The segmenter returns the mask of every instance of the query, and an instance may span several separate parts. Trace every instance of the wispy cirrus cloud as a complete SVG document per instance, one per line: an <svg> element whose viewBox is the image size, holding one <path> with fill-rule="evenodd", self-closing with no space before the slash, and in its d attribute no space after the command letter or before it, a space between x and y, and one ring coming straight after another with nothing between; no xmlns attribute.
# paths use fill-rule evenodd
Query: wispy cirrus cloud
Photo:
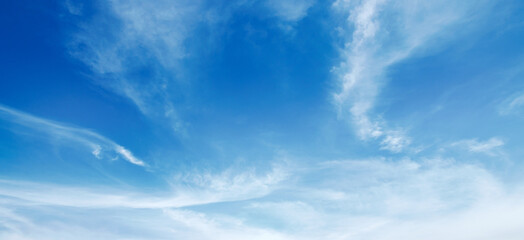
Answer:
<svg viewBox="0 0 524 240"><path fill-rule="evenodd" d="M71 54L82 61L91 68L95 75L96 82L131 100L142 113L153 118L165 121L177 132L183 131L183 122L179 116L178 111L172 102L175 93L181 93L180 77L182 73L179 66L181 60L188 55L185 42L198 24L213 22L217 16L210 12L206 12L203 1L117 1L104 1L91 21L81 24L80 29L73 37L69 47Z"/></svg>
<svg viewBox="0 0 524 240"><path fill-rule="evenodd" d="M477 139L468 139L455 142L450 145L452 146L461 147L466 149L470 152L477 153L482 153L490 155L495 155L500 152L500 147L501 147L505 144L504 141L499 138L495 137L493 137L485 141L480 141Z"/></svg>
<svg viewBox="0 0 524 240"><path fill-rule="evenodd" d="M183 64L188 58L197 57L191 50L191 42L195 39L199 41L205 38L210 44L205 48L212 48L214 39L221 35L224 26L235 11L242 7L257 7L256 1L243 1L232 3L215 3L211 1L168 1L164 0L146 1L127 1L113 0L101 2L96 13L89 21L79 24L79 30L72 37L69 46L70 54L89 66L94 74L95 82L130 100L143 114L168 125L177 133L184 133L186 124L183 119L184 107L179 103L187 97L187 88L192 82L192 74L186 71ZM285 24L295 23L307 15L307 10L316 2L312 0L304 1L291 0L279 1L268 0L263 2L263 7ZM200 35L194 31L200 29L209 29L209 34Z"/></svg>
<svg viewBox="0 0 524 240"><path fill-rule="evenodd" d="M177 175L167 180L171 188L164 192L148 193L137 190L133 191L104 187L77 187L8 180L0 180L0 196L8 197L20 200L20 204L47 206L74 207L83 208L115 208L122 207L129 208L152 209L177 208L230 201L240 201L263 197L275 191L288 178L288 171L280 166L276 166L266 172L256 173L252 171L234 171L230 169L216 173L188 172L183 175Z"/></svg>
<svg viewBox="0 0 524 240"><path fill-rule="evenodd" d="M354 1L338 0L333 5L334 11L347 18L347 24L340 27L342 37L346 39L342 52L343 61L335 70L339 77L339 88L334 94L335 102L341 116L349 120L355 128L358 136L364 140L374 139L379 141L382 149L394 152L400 152L410 144L411 140L402 128L394 128L388 127L386 121L381 121L379 116L373 113L373 109L382 88L386 85L387 71L390 67L416 54L423 54L425 50L444 43L449 37L450 33L458 26L462 26L482 13L481 6L485 6L490 1L482 1L474 4L465 2L445 1L418 1L414 0L394 1L381 0L361 1Z"/></svg>
<svg viewBox="0 0 524 240"><path fill-rule="evenodd" d="M148 165L145 162L134 156L132 152L111 140L93 131L86 129L77 127L69 126L66 124L38 117L1 105L0 106L0 119L25 127L33 131L41 133L46 133L47 137L69 141L63 144L70 144L70 141L91 149L91 153L97 158L101 158L107 154L112 152L123 158L125 160L133 164L144 167Z"/></svg>
<svg viewBox="0 0 524 240"><path fill-rule="evenodd" d="M296 168L287 172L288 177L282 178L280 169L259 175L248 172L194 175L173 188L173 194L146 193L139 190L120 190L107 188L93 189L14 181L0 181L0 238L23 238L55 239L82 233L101 239L127 238L142 239L168 239L172 238L211 239L244 239L248 237L258 239L354 239L358 240L375 239L463 239L472 240L499 236L503 232L508 239L517 239L522 233L524 205L521 190L509 191L487 170L477 165L462 164L450 159L401 160L376 158L378 159L328 161ZM202 204L221 204L219 208L196 206ZM94 226L101 231L89 234L88 228ZM111 226L111 228L99 228L99 224ZM427 232L439 232L429 236ZM245 191L251 187L255 191Z"/></svg>
<svg viewBox="0 0 524 240"><path fill-rule="evenodd" d="M252 170L245 170L241 172L237 172L230 168L218 174L207 173L199 174L191 173L179 174L169 181L173 187L178 188L187 185L192 186L193 189L198 190L203 190L207 192L214 193L212 195L219 198L226 199L244 198L246 199L253 198L253 196L263 196L272 192L284 181L289 177L289 170L281 166L273 166L270 172L261 175Z"/></svg>
<svg viewBox="0 0 524 240"><path fill-rule="evenodd" d="M174 238L213 239L243 239L256 233L259 239L283 239L282 234L272 230L245 225L242 220L226 216L213 216L202 212L185 209L189 207L208 204L218 204L226 202L239 202L263 197L273 192L287 177L279 167L258 175L250 171L234 173L230 170L218 174L202 173L185 174L183 178L175 178L172 188L164 192L147 192L136 189L119 189L107 186L76 187L51 184L6 180L0 180L0 238L14 239L59 239L63 238L90 239L94 237L101 239L129 238L140 239L169 239ZM95 234L87 227L101 224L112 227L109 229L98 229ZM49 217L54 219L52 224L45 220ZM56 215L56 212L64 212L64 209L70 209L63 214ZM98 214L101 210L105 214ZM31 209L30 213L24 210Z"/></svg>
<svg viewBox="0 0 524 240"><path fill-rule="evenodd" d="M306 16L309 8L310 8L315 4L315 0L280 0L282 1L274 0L266 0L266 6L273 11L275 15L285 21L290 22L295 22L300 20Z"/></svg>
<svg viewBox="0 0 524 240"><path fill-rule="evenodd" d="M453 159L429 158L416 161L408 158L395 160L383 158L378 159L330 161L320 163L312 168L311 172L304 175L302 179L307 181L318 176L324 176L323 180L309 185L304 184L305 188L297 192L301 195L322 190L314 197L318 200L328 201L340 206L337 211L346 211L350 213L396 216L398 215L415 217L421 215L443 212L471 205L478 201L499 195L501 191L500 183L491 173L484 168L468 164L459 163ZM449 188L456 182L460 182L460 187ZM307 199L304 195L301 199Z"/></svg>
<svg viewBox="0 0 524 240"><path fill-rule="evenodd" d="M519 94L510 97L503 102L499 108L499 114L504 115L509 115L517 113L522 113L524 108L524 94Z"/></svg>

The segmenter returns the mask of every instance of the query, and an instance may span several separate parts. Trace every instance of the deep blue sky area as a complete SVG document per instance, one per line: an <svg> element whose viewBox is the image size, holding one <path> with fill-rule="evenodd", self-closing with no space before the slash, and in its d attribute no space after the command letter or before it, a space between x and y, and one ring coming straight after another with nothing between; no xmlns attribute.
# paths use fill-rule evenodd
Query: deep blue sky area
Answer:
<svg viewBox="0 0 524 240"><path fill-rule="evenodd" d="M228 239L298 239L373 240L450 239L470 240L489 239L520 239L524 234L524 162L524 4L519 1L317 0L243 0L237 1L139 0L49 1L8 0L0 2L0 239Z"/></svg>

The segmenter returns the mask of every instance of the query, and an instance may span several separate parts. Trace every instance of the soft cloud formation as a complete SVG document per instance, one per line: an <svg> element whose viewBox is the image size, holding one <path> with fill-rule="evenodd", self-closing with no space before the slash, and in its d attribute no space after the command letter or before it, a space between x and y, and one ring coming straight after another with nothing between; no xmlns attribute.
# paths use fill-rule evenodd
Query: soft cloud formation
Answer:
<svg viewBox="0 0 524 240"><path fill-rule="evenodd" d="M91 68L96 75L97 83L102 85L131 100L145 115L158 119L167 120L173 129L178 132L183 131L183 124L172 101L173 93L179 91L179 61L187 56L185 41L191 35L194 28L198 23L214 21L213 16L202 12L203 5L202 1L122 1L116 0L104 3L91 22L84 23L70 45L71 54L82 61Z"/></svg>
<svg viewBox="0 0 524 240"><path fill-rule="evenodd" d="M288 176L282 179L280 169L257 175L250 172L234 174L228 171L214 175L200 174L189 176L169 194L164 194L112 189L108 187L96 189L69 187L48 184L0 180L0 237L10 239L63 239L79 234L80 239L94 237L101 239L127 238L140 239L243 239L247 238L264 239L354 239L358 240L377 239L486 239L503 236L507 239L518 239L523 233L524 207L522 187L509 191L488 171L480 166L458 163L452 159L397 160L380 159L327 161L286 170ZM219 208L207 207L213 204L221 204ZM91 226L97 229L96 234L89 230ZM99 228L105 225L112 228Z"/></svg>
<svg viewBox="0 0 524 240"><path fill-rule="evenodd" d="M176 178L177 182L173 183L173 188L163 193L155 192L144 192L137 189L127 190L106 186L77 187L40 183L6 180L0 180L0 238L5 239L117 239L127 238L138 239L171 239L176 238L189 239L243 239L247 236L256 235L260 239L285 239L277 232L243 224L242 220L225 216L209 216L205 212L192 211L184 208L201 205L244 201L263 197L271 193L285 178L280 168L276 168L265 173L241 172L234 174L230 170L216 174L186 174L183 179ZM91 231L94 226L98 231Z"/></svg>
<svg viewBox="0 0 524 240"><path fill-rule="evenodd" d="M234 174L228 171L216 175L196 173L186 175L185 180L176 178L177 182L171 183L173 189L163 194L144 193L128 191L106 187L94 188L75 187L4 180L0 180L0 196L19 199L21 204L85 208L116 208L120 207L146 209L154 209L175 208L230 201L240 201L262 197L274 191L286 177L281 169L276 168L266 173L258 174L247 172Z"/></svg>
<svg viewBox="0 0 524 240"><path fill-rule="evenodd" d="M411 141L405 134L400 131L387 131L386 135L383 138L380 144L380 149L387 150L396 153L400 152L411 143Z"/></svg>
<svg viewBox="0 0 524 240"><path fill-rule="evenodd" d="M183 114L176 100L184 99L186 92L184 88L193 80L189 73L184 72L183 61L195 55L188 50L192 38L197 38L195 28L209 28L212 33L204 38L213 38L220 34L219 26L228 20L232 12L243 6L251 7L255 1L242 1L235 3L226 3L217 10L210 7L212 1L169 1L165 0L145 1L129 1L113 0L103 1L97 13L91 20L80 25L80 29L73 37L69 45L70 53L90 67L94 74L97 83L132 101L142 113L160 122L164 121L177 133L184 133L186 124L181 117ZM306 16L308 9L314 4L315 0L297 1L293 0L279 1L267 0L264 5L285 25L296 22ZM211 44L205 48L212 48Z"/></svg>
<svg viewBox="0 0 524 240"><path fill-rule="evenodd" d="M128 150L109 139L97 133L87 129L69 126L65 124L41 118L1 105L0 106L0 119L22 126L34 131L47 134L50 138L54 138L60 140L68 140L62 144L78 143L85 147L92 149L92 154L97 158L102 158L103 153L112 152L116 153L125 160L133 164L140 166L146 166L145 162L137 158Z"/></svg>
<svg viewBox="0 0 524 240"><path fill-rule="evenodd" d="M137 165L144 166L144 162L143 162L134 156L130 151L119 145L116 145L115 147L115 151L125 158L127 160L132 163Z"/></svg>
<svg viewBox="0 0 524 240"><path fill-rule="evenodd" d="M223 216L217 217L210 217L205 214L184 210L166 210L165 212L173 221L177 225L175 228L179 238L190 239L214 239L227 240L231 239L236 240L246 239L246 238L263 240L268 239L283 240L292 238L276 231L269 229L254 227L244 224L241 219L236 219Z"/></svg>
<svg viewBox="0 0 524 240"><path fill-rule="evenodd" d="M451 144L453 146L463 147L464 148L471 152L476 153L482 153L490 155L495 155L500 152L498 151L500 147L504 145L504 141L499 138L495 137L494 137L484 141L480 141L477 139L470 139L458 141Z"/></svg>
<svg viewBox="0 0 524 240"><path fill-rule="evenodd" d="M318 190L341 193L335 198L328 194L326 199L334 203L338 203L339 211L345 210L349 213L374 214L413 216L443 212L463 206L467 206L481 199L485 199L499 195L501 190L498 181L485 169L472 165L458 163L452 159L443 159L436 158L417 161L403 159L395 161L390 159L376 159L353 161L333 161L321 163L316 167L311 176L306 175L305 180L321 175L326 177L317 183L312 183L311 188ZM450 187L459 182L460 186ZM309 192L307 187L303 194Z"/></svg>
<svg viewBox="0 0 524 240"><path fill-rule="evenodd" d="M189 185L193 188L212 192L213 196L226 199L231 198L247 198L245 199L253 198L247 196L263 196L275 190L274 188L287 178L289 173L286 169L281 166L274 166L270 172L262 175L257 174L253 171L236 172L231 169L227 169L219 174L210 174L212 173L199 174L189 173L176 175L171 183L176 188L185 185Z"/></svg>
<svg viewBox="0 0 524 240"><path fill-rule="evenodd" d="M309 8L312 7L316 0L266 0L266 4L274 13L278 17L288 22L295 22L300 20L306 16Z"/></svg>
<svg viewBox="0 0 524 240"><path fill-rule="evenodd" d="M502 115L508 115L518 113L522 113L524 108L524 94L520 94L516 96L512 96L504 101L499 108L499 113Z"/></svg>
<svg viewBox="0 0 524 240"><path fill-rule="evenodd" d="M64 5L66 9L67 9L70 14L75 15L82 15L82 5L81 3L77 3L73 2L70 0L66 0L65 2L64 0Z"/></svg>
<svg viewBox="0 0 524 240"><path fill-rule="evenodd" d="M353 1L339 0L333 4L334 11L346 16L348 25L340 28L342 36L347 39L342 54L344 60L335 70L339 76L339 88L333 95L340 114L344 118L348 118L355 128L358 136L363 140L374 139L380 139L382 149L399 152L406 148L410 143L410 138L404 134L403 129L390 129L384 121L379 121L380 117L373 114L373 108L378 96L386 81L388 68L415 54L420 54L438 43L434 39L439 39L438 44L443 44L453 30L480 14L479 7L485 5L487 1L473 3L450 1L418 1L414 0L392 1L382 0L360 1Z"/></svg>

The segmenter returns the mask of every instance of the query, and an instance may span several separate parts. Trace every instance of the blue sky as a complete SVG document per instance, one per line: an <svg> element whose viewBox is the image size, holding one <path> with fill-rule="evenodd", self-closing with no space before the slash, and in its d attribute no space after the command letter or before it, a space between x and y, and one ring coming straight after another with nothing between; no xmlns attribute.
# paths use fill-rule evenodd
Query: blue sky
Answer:
<svg viewBox="0 0 524 240"><path fill-rule="evenodd" d="M524 146L524 4L520 1L499 1L335 0L156 1L120 0L81 1L71 0L46 1L11 0L0 2L0 239L330 239L429 239L520 239L524 234Z"/></svg>

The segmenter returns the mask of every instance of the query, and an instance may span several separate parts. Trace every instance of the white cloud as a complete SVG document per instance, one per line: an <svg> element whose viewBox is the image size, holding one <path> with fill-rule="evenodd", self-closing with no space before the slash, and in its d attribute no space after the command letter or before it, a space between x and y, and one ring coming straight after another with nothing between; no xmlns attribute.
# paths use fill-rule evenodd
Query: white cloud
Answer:
<svg viewBox="0 0 524 240"><path fill-rule="evenodd" d="M101 155L100 157L101 151L102 149L100 145L95 145L93 150L92 153L96 158L101 159Z"/></svg>
<svg viewBox="0 0 524 240"><path fill-rule="evenodd" d="M127 160L132 163L137 165L144 166L145 164L145 163L134 156L130 151L119 145L116 145L115 147L115 151L117 152Z"/></svg>
<svg viewBox="0 0 524 240"><path fill-rule="evenodd" d="M409 145L411 140L402 133L397 131L388 131L380 144L382 149L397 153L400 152Z"/></svg>
<svg viewBox="0 0 524 240"><path fill-rule="evenodd" d="M339 88L333 95L340 114L344 118L348 118L356 129L358 135L362 140L375 139L380 139L383 149L399 152L409 144L410 140L407 136L397 134L400 130L388 130L385 123L379 120L372 113L376 100L387 79L386 70L393 65L415 54L419 54L437 44L442 44L456 27L480 14L480 8L485 5L486 1L471 3L451 1L418 1L414 0L392 1L383 0L355 1L339 0L333 4L334 11L346 16L348 25L341 28L342 37L347 39L342 54L344 61L334 70L339 76Z"/></svg>
<svg viewBox="0 0 524 240"><path fill-rule="evenodd" d="M520 94L522 95L513 96L504 101L499 108L499 113L502 115L507 115L521 112L524 107L524 94Z"/></svg>
<svg viewBox="0 0 524 240"><path fill-rule="evenodd" d="M380 159L340 161L325 162L316 167L312 167L311 175L305 175L304 180L314 179L318 176L326 176L301 190L299 194L307 194L312 190L319 190L343 193L338 198L326 197L330 202L339 204L338 212L345 211L349 213L375 214L393 216L399 215L408 216L415 216L443 212L463 206L467 206L481 199L498 196L500 191L500 183L485 169L472 165L458 163L451 159L440 159L436 158L418 161L407 159L400 160ZM317 196L322 198L322 194Z"/></svg>
<svg viewBox="0 0 524 240"><path fill-rule="evenodd" d="M188 55L185 42L197 24L213 22L215 17L203 10L202 1L126 1L114 0L102 3L91 22L83 23L79 32L74 36L70 46L71 54L79 59L89 66L96 75L97 83L110 89L132 101L142 113L158 120L165 120L177 132L183 131L183 124L172 101L174 92L180 91L180 81L181 70L178 63Z"/></svg>
<svg viewBox="0 0 524 240"><path fill-rule="evenodd" d="M234 173L229 170L216 174L205 174L197 173L187 174L182 177L178 176L171 182L172 190L164 194L152 194L137 192L131 192L103 187L97 188L90 188L74 187L16 181L0 180L0 195L18 199L20 204L41 205L86 208L115 208L119 207L153 209L174 208L229 201L239 201L262 197L272 192L286 179L287 175L281 168L276 167L265 173L257 174L251 171Z"/></svg>
<svg viewBox="0 0 524 240"><path fill-rule="evenodd" d="M247 235L257 239L283 239L282 234L272 230L244 225L241 219L226 216L210 216L202 212L186 210L180 208L208 204L241 201L263 197L273 191L274 187L284 180L281 170L274 169L266 173L241 172L234 174L230 171L217 174L188 174L179 182L172 184L173 188L165 192L143 192L139 190L127 190L106 186L77 187L7 180L0 180L0 239L173 239L244 239Z"/></svg>
<svg viewBox="0 0 524 240"><path fill-rule="evenodd" d="M92 149L91 152L96 158L102 158L104 151L113 151L117 153L130 163L141 166L147 166L144 162L133 156L131 152L113 141L99 134L87 129L69 126L65 124L41 118L4 106L0 105L0 118L13 123L26 127L32 131L37 131L42 133L46 133L49 137L61 140L67 140L64 144L78 143L85 147Z"/></svg>
<svg viewBox="0 0 524 240"><path fill-rule="evenodd" d="M81 3L72 2L72 0L67 0L65 1L64 2L64 6L66 7L70 14L75 15L82 15L83 7Z"/></svg>
<svg viewBox="0 0 524 240"><path fill-rule="evenodd" d="M246 238L263 240L268 239L282 240L291 238L285 234L269 229L253 227L244 224L241 220L222 216L220 217L209 217L204 214L191 211L171 210L166 210L166 214L177 223L182 225L176 227L181 230L174 232L183 233L179 238L190 239L206 239L241 240Z"/></svg>
<svg viewBox="0 0 524 240"><path fill-rule="evenodd" d="M509 106L510 108L519 107L524 105L524 95L520 95L522 96L519 96L515 98L510 102Z"/></svg>
<svg viewBox="0 0 524 240"><path fill-rule="evenodd" d="M278 17L286 21L291 22L295 22L300 20L306 16L308 9L314 5L315 0L266 0L266 4L274 13Z"/></svg>
<svg viewBox="0 0 524 240"><path fill-rule="evenodd" d="M476 153L482 153L490 155L495 155L500 152L498 151L500 147L504 145L504 141L499 138L495 137L493 137L485 141L480 141L477 139L470 139L458 141L451 144L452 146L456 146L466 148L468 151Z"/></svg>
<svg viewBox="0 0 524 240"><path fill-rule="evenodd" d="M411 160L371 159L367 160L349 160L324 162L286 171L289 177L283 178L279 170L257 175L249 171L233 174L229 171L213 175L207 174L177 178L182 181L173 188L174 192L168 195L106 188L95 189L70 187L14 181L0 181L0 238L11 239L63 239L67 238L128 239L246 239L350 239L360 240L377 239L461 239L472 240L502 237L506 239L519 239L524 233L524 204L522 187L507 188L489 172L481 167L443 159ZM195 206L208 203L221 203L219 205Z"/></svg>
<svg viewBox="0 0 524 240"><path fill-rule="evenodd" d="M204 190L216 198L225 199L232 199L230 200L241 198L247 199L252 198L255 196L263 196L268 194L275 190L276 187L287 178L289 173L282 166L274 166L271 171L264 174L258 174L253 171L244 171L239 173L229 169L218 174L212 174L208 173L202 174L195 174L193 173L175 176L172 183L173 187L177 188L184 185L189 185L195 189Z"/></svg>
<svg viewBox="0 0 524 240"><path fill-rule="evenodd" d="M220 8L214 10L212 1L193 1L189 0L173 1L164 0L146 1L131 0L133 1L110 0L101 2L94 17L89 21L79 25L80 29L72 38L69 48L71 54L89 66L96 75L95 79L97 83L129 99L144 114L159 121L166 121L176 133L184 133L186 124L182 118L181 107L175 103L186 97L184 89L192 79L184 70L183 61L195 55L190 51L192 38L198 39L194 29L201 28L211 29L212 34L204 38L212 38L220 34L222 25L229 19L231 13L243 6L252 7L256 1L244 1L220 4ZM307 10L314 4L315 0L266 0L264 4L284 25L298 21L307 15Z"/></svg>

